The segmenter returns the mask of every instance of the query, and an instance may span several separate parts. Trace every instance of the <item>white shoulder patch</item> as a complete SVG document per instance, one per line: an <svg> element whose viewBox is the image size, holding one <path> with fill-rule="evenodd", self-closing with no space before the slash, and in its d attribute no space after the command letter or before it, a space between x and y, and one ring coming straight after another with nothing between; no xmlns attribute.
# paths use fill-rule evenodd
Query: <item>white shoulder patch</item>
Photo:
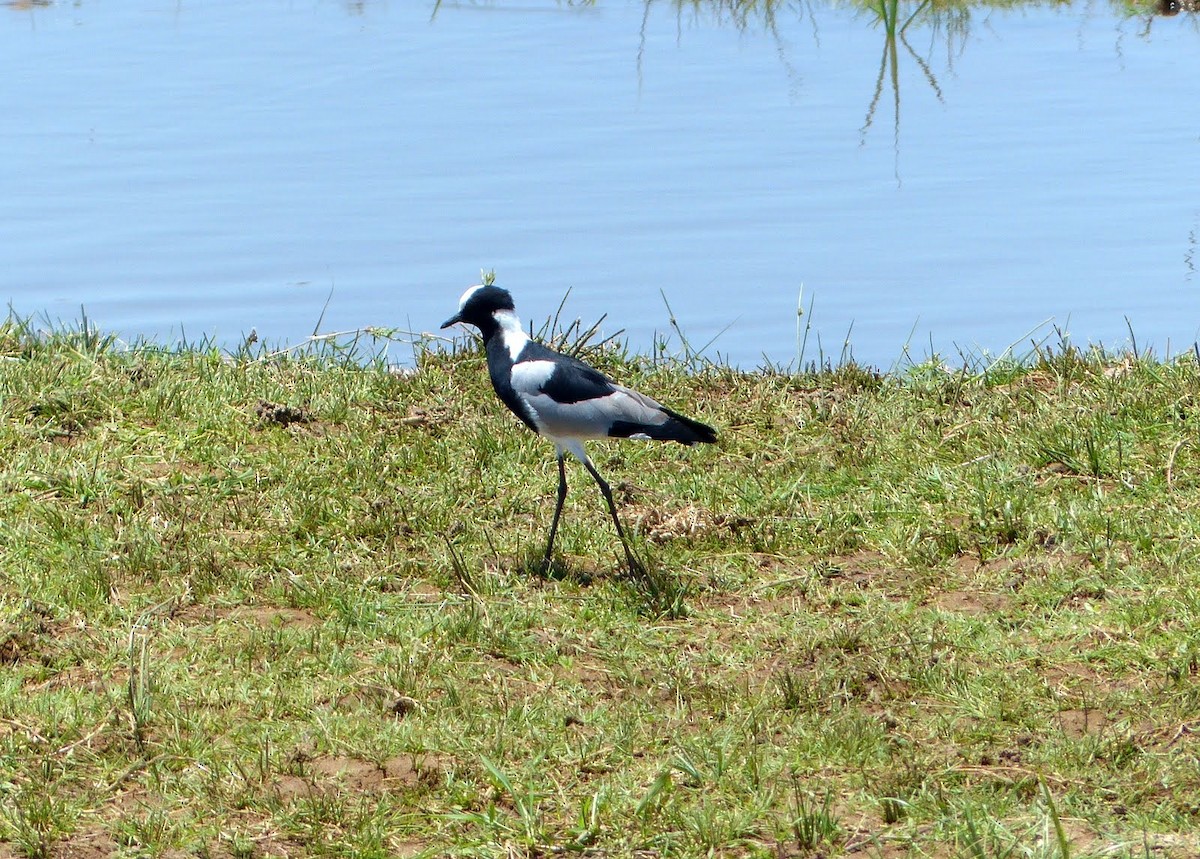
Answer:
<svg viewBox="0 0 1200 859"><path fill-rule="evenodd" d="M514 390L520 395L531 396L539 394L543 385L547 382L556 369L555 362L547 360L535 360L516 363L512 366L511 377Z"/></svg>

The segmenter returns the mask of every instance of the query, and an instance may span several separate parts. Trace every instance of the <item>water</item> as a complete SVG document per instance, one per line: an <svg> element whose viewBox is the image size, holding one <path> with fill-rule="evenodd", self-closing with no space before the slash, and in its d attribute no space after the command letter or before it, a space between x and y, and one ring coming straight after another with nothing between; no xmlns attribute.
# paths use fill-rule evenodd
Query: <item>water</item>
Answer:
<svg viewBox="0 0 1200 859"><path fill-rule="evenodd" d="M857 358L887 367L901 355L994 353L1067 331L1077 343L1127 344L1130 325L1141 347L1184 350L1200 337L1195 250L1200 226L1200 29L1195 16L1137 18L1096 2L919 19L891 43L878 17L846 5L779 5L772 19L615 0L594 5L474 3L97 3L0 6L0 67L8 108L0 167L0 293L19 312L75 321L80 312L127 339L209 336L233 346L251 329L272 342L293 343L312 333L379 325L428 332L455 309L460 292L493 267L527 319L543 321L571 288L566 315L625 329L631 347L645 351L670 329L663 293L692 344L746 367L798 358L796 304L813 302L806 358L839 353L848 331ZM404 362L412 352L393 345L390 356Z"/></svg>

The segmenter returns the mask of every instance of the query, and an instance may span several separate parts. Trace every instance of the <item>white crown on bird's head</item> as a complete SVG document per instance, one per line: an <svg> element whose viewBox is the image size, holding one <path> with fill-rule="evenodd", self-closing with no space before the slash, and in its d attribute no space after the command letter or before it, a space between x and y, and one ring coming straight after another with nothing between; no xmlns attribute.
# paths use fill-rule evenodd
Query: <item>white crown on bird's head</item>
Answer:
<svg viewBox="0 0 1200 859"><path fill-rule="evenodd" d="M459 312L442 324L441 329L462 322L480 327L480 323L493 319L499 313L515 313L515 307L511 294L505 289L492 285L475 285L466 290L460 299Z"/></svg>

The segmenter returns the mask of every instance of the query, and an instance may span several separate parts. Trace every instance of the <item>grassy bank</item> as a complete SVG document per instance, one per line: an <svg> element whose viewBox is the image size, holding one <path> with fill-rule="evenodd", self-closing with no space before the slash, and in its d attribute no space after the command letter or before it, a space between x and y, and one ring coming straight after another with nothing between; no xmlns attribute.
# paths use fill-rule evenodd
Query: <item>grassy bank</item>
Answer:
<svg viewBox="0 0 1200 859"><path fill-rule="evenodd" d="M1192 356L1169 362L1064 351L974 376L925 367L887 378L857 368L793 375L709 369L696 375L611 351L592 358L614 375L721 429L721 445L702 449L615 442L592 446L652 574L629 581L596 487L574 466L555 579L531 574L553 506L553 455L493 400L480 353L423 354L413 375L337 359L225 357L214 351L119 350L88 334L33 335L9 322L0 342L0 856L351 856L460 855L1005 857L1196 856L1200 802L1200 572L1200 372Z"/></svg>

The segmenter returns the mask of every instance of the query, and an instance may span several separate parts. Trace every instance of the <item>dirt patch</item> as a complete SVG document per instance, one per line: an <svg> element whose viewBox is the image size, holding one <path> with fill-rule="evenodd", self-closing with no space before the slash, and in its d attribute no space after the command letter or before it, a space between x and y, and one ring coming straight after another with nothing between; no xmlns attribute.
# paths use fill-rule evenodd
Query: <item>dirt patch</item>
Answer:
<svg viewBox="0 0 1200 859"><path fill-rule="evenodd" d="M1042 667L1040 671L1043 681L1049 690L1069 701L1076 703L1092 703L1102 701L1112 694L1131 691L1140 693L1142 685L1136 676L1115 676L1105 673L1103 668L1087 664L1066 662Z"/></svg>
<svg viewBox="0 0 1200 859"><path fill-rule="evenodd" d="M600 662L581 659L573 659L569 665L558 663L553 664L551 669L557 682L575 683L589 690L604 689L613 683L613 672Z"/></svg>
<svg viewBox="0 0 1200 859"><path fill-rule="evenodd" d="M237 845L237 833L252 843L250 855L257 859L283 859L310 855L302 844L297 843L280 834L270 831L272 821L266 820L259 821L255 817L239 816L239 821L235 829L225 832L217 839L207 844L207 849L194 853L182 853L168 852L162 855L168 859L201 856L208 856L214 859L233 859L247 855L244 849L245 844ZM234 849L238 845L242 849Z"/></svg>
<svg viewBox="0 0 1200 859"><path fill-rule="evenodd" d="M454 416L452 410L444 405L424 406L413 406L409 407L404 417L400 418L399 422L401 426L415 428L431 428L450 422Z"/></svg>
<svg viewBox="0 0 1200 859"><path fill-rule="evenodd" d="M824 560L830 577L835 577L839 576L853 579L859 576L870 576L891 567L881 552L870 550L863 550L852 554L831 556Z"/></svg>
<svg viewBox="0 0 1200 859"><path fill-rule="evenodd" d="M322 756L298 762L303 774L288 774L277 777L271 785L273 793L282 801L291 801L300 798L326 795L342 791L365 793L399 792L416 789L423 786L434 787L441 783L446 764L441 758L431 755L400 755L379 763L342 755L334 756Z"/></svg>
<svg viewBox="0 0 1200 859"><path fill-rule="evenodd" d="M430 581L418 580L410 584L405 590L406 598L419 605L440 605L446 598L446 591Z"/></svg>
<svg viewBox="0 0 1200 859"><path fill-rule="evenodd" d="M1200 837L1185 833L1148 833L1143 836L1145 845L1153 856L1163 859L1193 859L1200 854Z"/></svg>
<svg viewBox="0 0 1200 859"><path fill-rule="evenodd" d="M940 610L975 616L1003 613L1011 609L1013 600L1008 595L962 590L955 590L942 593L934 597L933 604Z"/></svg>
<svg viewBox="0 0 1200 859"><path fill-rule="evenodd" d="M290 775L281 775L274 779L271 785L271 791L280 801L289 802L301 798L321 796L324 791L316 787L312 781L298 776Z"/></svg>
<svg viewBox="0 0 1200 859"><path fill-rule="evenodd" d="M1200 721L1192 721L1161 726L1144 725L1140 727L1135 736L1139 745L1145 747L1154 749L1160 752L1174 747L1193 744L1200 740Z"/></svg>
<svg viewBox="0 0 1200 859"><path fill-rule="evenodd" d="M766 606L781 599L793 608L815 588L830 587L835 583L849 584L860 589L872 589L889 598L911 591L912 574L898 569L881 553L871 550L863 550L856 553L804 558L761 553L752 555L763 574L763 581L753 590L701 595L697 601L706 606L738 610L756 606ZM776 581L766 580L769 575L782 576Z"/></svg>
<svg viewBox="0 0 1200 859"><path fill-rule="evenodd" d="M814 570L825 579L845 581L860 589L875 591L887 597L897 597L909 592L912 586L911 574L897 569L883 554L872 550L864 550L851 554L830 556L814 564Z"/></svg>
<svg viewBox="0 0 1200 859"><path fill-rule="evenodd" d="M277 626L289 626L305 629L320 625L321 620L305 609L271 606L219 606L196 604L177 612L176 618L185 621L212 623L222 620L230 620L262 628L271 628Z"/></svg>
<svg viewBox="0 0 1200 859"><path fill-rule="evenodd" d="M331 703L336 710L349 711L365 708L380 714L385 714L400 718L418 714L424 709L422 703L412 697L382 686L371 684L364 684L350 691L324 703Z"/></svg>
<svg viewBox="0 0 1200 859"><path fill-rule="evenodd" d="M1042 674L1046 684L1065 691L1076 692L1080 690L1089 690L1110 691L1115 687L1112 680L1091 665L1076 663L1065 663L1047 667Z"/></svg>
<svg viewBox="0 0 1200 859"><path fill-rule="evenodd" d="M778 617L807 610L807 598L801 593L788 593L769 595L760 592L725 595L703 601L706 608L710 606L715 614L711 619L711 632L715 633L716 639L723 643L737 643L745 640L745 625L753 623L775 624Z"/></svg>
<svg viewBox="0 0 1200 859"><path fill-rule="evenodd" d="M1002 589L1016 593L1032 581L1036 582L1060 578L1069 572L1077 573L1092 566L1087 556L1055 548L1057 537L1047 534L1041 538L1045 551L1035 550L1030 554L1015 558L1007 557L992 557L982 562L975 554L962 554L955 559L954 568L963 581L992 589Z"/></svg>
<svg viewBox="0 0 1200 859"><path fill-rule="evenodd" d="M196 463L181 459L165 459L146 463L138 467L144 471L149 480L155 481L176 476L199 477L212 473L209 469Z"/></svg>
<svg viewBox="0 0 1200 859"><path fill-rule="evenodd" d="M1070 709L1061 711L1054 717L1065 735L1074 739L1078 739L1087 736L1096 736L1102 733L1106 727L1112 723L1111 719L1101 711L1094 709L1086 708L1084 709Z"/></svg>
<svg viewBox="0 0 1200 859"><path fill-rule="evenodd" d="M55 859L104 859L118 854L121 848L117 843L106 831L98 829L85 829L74 833L51 846L49 855Z"/></svg>
<svg viewBox="0 0 1200 859"><path fill-rule="evenodd" d="M288 626L305 629L319 625L320 620L306 610L300 609L263 606L261 607L248 607L235 610L229 615L230 619L245 622L259 627L268 628L276 626Z"/></svg>
<svg viewBox="0 0 1200 859"><path fill-rule="evenodd" d="M65 689L100 694L117 685L127 682L127 673L118 676L111 673L102 673L93 668L81 666L71 666L59 672L35 685L27 687L31 690L49 689L54 690Z"/></svg>

